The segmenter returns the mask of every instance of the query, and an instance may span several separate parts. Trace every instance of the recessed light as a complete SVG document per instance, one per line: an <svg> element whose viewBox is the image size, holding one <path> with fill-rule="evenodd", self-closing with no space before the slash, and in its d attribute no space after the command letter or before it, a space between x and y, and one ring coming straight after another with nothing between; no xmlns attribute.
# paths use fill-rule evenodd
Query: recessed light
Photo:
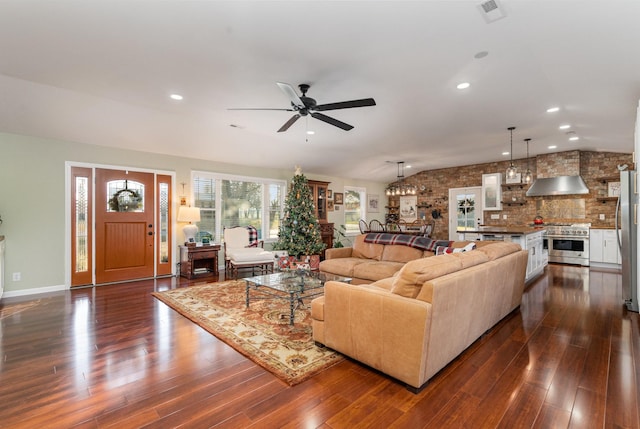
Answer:
<svg viewBox="0 0 640 429"><path fill-rule="evenodd" d="M406 165L405 167L406 169L410 169L413 167L410 165Z"/></svg>
<svg viewBox="0 0 640 429"><path fill-rule="evenodd" d="M501 155L506 156L510 154L511 153L507 151L501 153L503 154Z"/></svg>
<svg viewBox="0 0 640 429"><path fill-rule="evenodd" d="M486 57L489 54L488 51L480 51L474 55L474 58L479 59Z"/></svg>
<svg viewBox="0 0 640 429"><path fill-rule="evenodd" d="M309 135L314 135L315 133L315 131L309 130L305 133Z"/></svg>
<svg viewBox="0 0 640 429"><path fill-rule="evenodd" d="M569 124L564 124L560 126L559 127L560 130L565 130L570 128L572 126Z"/></svg>
<svg viewBox="0 0 640 429"><path fill-rule="evenodd" d="M170 98L177 101L183 100L183 96L182 96L178 94L172 94L171 93Z"/></svg>
<svg viewBox="0 0 640 429"><path fill-rule="evenodd" d="M555 149L558 147L555 145L552 145L548 146L548 149Z"/></svg>
<svg viewBox="0 0 640 429"><path fill-rule="evenodd" d="M579 137L574 135L573 137L572 135L569 139L569 141L575 141L579 140Z"/></svg>
<svg viewBox="0 0 640 429"><path fill-rule="evenodd" d="M470 87L470 83L466 82L464 82L457 85L457 89L466 89Z"/></svg>
<svg viewBox="0 0 640 429"><path fill-rule="evenodd" d="M559 111L561 109L558 107L552 107L548 109L545 111L548 113L554 113Z"/></svg>

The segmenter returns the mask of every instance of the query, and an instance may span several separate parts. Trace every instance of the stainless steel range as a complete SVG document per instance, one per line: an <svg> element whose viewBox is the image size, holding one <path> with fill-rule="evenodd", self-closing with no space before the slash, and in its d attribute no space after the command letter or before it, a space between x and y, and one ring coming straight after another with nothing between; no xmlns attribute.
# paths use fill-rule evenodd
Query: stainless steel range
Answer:
<svg viewBox="0 0 640 429"><path fill-rule="evenodd" d="M572 224L545 224L546 232L545 248L548 249L549 262L572 264L577 264L585 266L589 266L589 237L590 223L576 223Z"/></svg>

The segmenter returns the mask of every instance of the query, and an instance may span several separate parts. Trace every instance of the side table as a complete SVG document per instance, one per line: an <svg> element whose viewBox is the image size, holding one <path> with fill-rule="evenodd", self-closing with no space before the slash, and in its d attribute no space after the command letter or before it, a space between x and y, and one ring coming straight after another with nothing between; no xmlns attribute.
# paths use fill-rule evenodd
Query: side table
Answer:
<svg viewBox="0 0 640 429"><path fill-rule="evenodd" d="M220 245L214 244L212 245L204 245L200 247L190 246L180 246L180 275L188 279L218 276L218 252L220 249Z"/></svg>

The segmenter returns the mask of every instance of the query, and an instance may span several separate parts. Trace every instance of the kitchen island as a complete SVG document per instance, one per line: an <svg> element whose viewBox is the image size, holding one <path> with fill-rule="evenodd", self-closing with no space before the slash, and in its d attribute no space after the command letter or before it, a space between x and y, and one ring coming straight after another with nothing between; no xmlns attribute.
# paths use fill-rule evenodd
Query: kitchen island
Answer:
<svg viewBox="0 0 640 429"><path fill-rule="evenodd" d="M533 227L512 225L514 226L481 226L471 230L458 230L459 240L504 241L510 241L519 244L523 250L529 251L529 256L525 280L528 281L536 277L544 271L544 267L548 264L548 254L546 249L544 249L544 236L546 231L544 227Z"/></svg>

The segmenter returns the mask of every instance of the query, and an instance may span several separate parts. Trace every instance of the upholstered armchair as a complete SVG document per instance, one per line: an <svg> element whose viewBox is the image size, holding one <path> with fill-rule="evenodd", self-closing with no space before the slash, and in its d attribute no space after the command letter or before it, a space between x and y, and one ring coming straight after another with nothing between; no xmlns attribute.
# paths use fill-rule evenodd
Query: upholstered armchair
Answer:
<svg viewBox="0 0 640 429"><path fill-rule="evenodd" d="M251 227L230 227L223 230L223 237L225 264L225 269L229 276L237 279L238 270L244 268L251 268L254 275L257 268L261 273L273 271L274 256L273 252L265 251L263 247L263 241L258 241L255 229Z"/></svg>

